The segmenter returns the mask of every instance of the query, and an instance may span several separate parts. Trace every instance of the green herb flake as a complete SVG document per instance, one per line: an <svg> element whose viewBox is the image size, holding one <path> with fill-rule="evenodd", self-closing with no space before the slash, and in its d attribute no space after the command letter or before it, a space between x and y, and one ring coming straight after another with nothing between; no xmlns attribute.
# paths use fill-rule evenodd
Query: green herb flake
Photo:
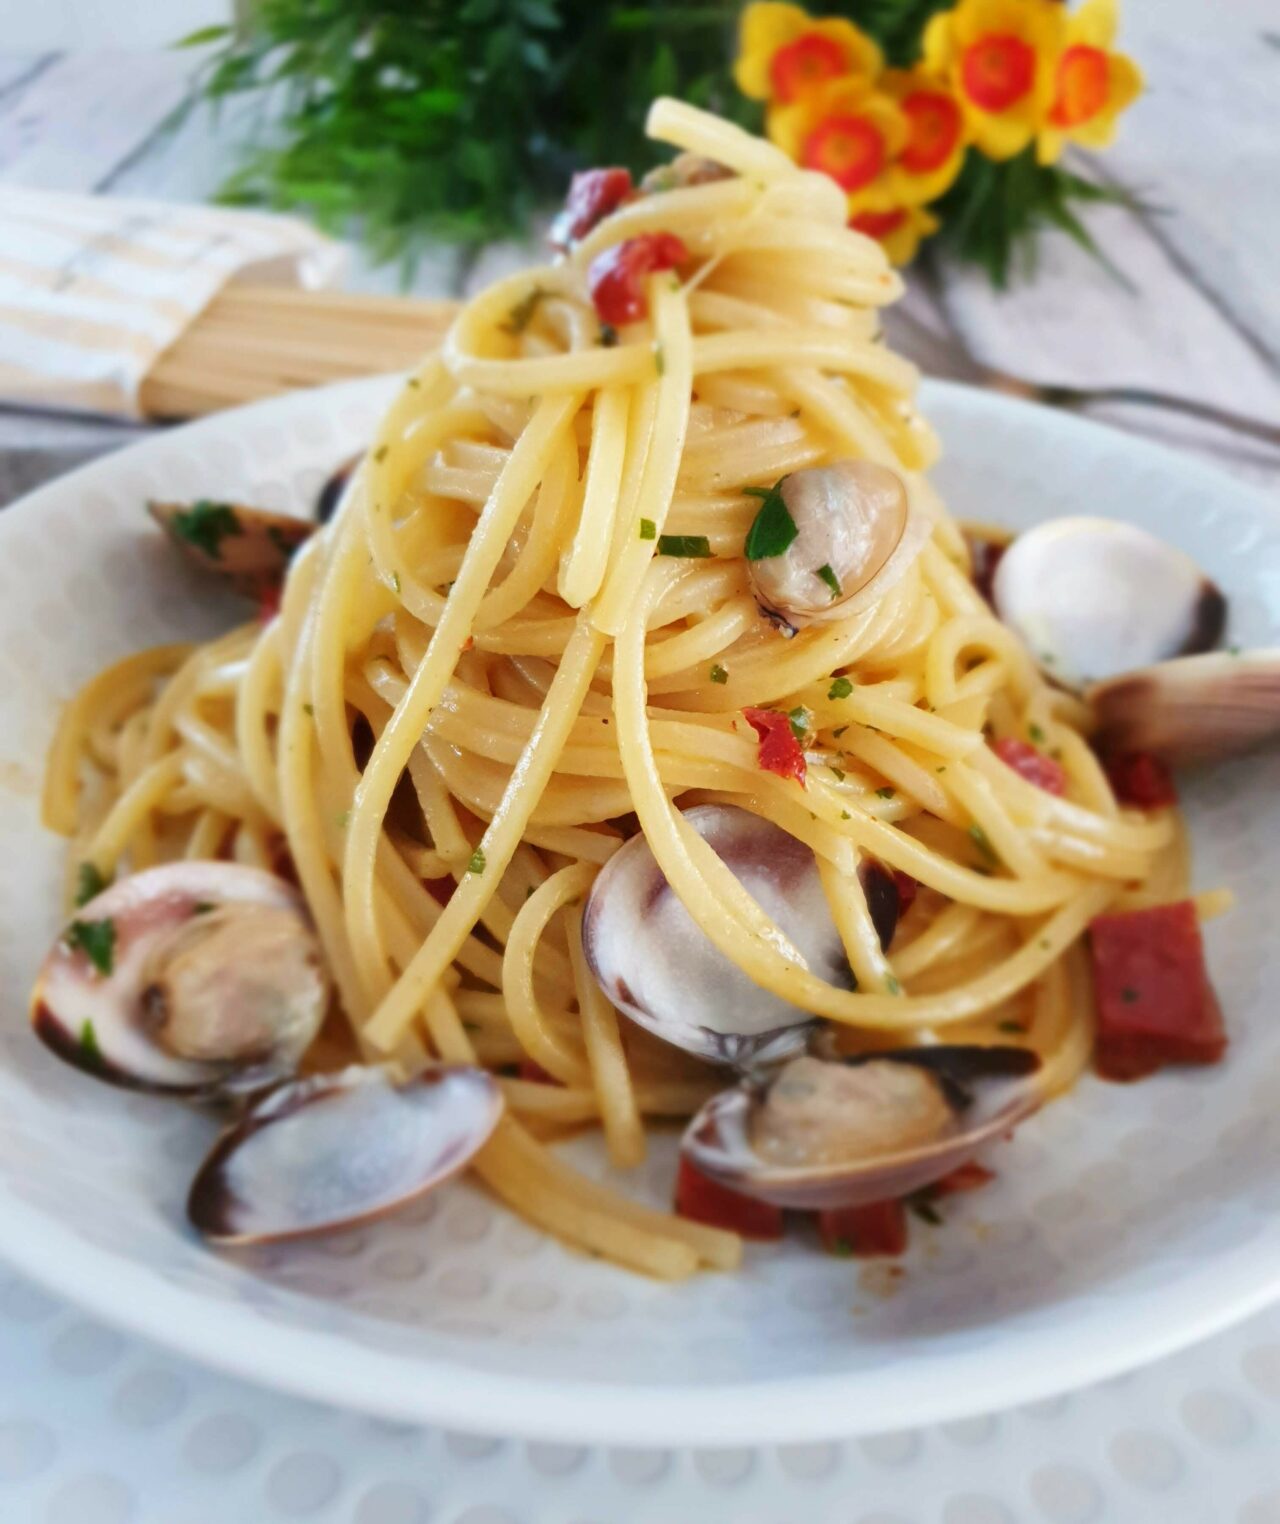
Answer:
<svg viewBox="0 0 1280 1524"><path fill-rule="evenodd" d="M393 572L392 577L392 586L396 594L400 596L402 589L402 584L399 572Z"/></svg>
<svg viewBox="0 0 1280 1524"><path fill-rule="evenodd" d="M350 808L340 812L336 818L337 824L339 828L345 829L349 823L351 815Z"/></svg>
<svg viewBox="0 0 1280 1524"><path fill-rule="evenodd" d="M1121 998L1124 1003L1129 1004L1137 1003L1140 998L1139 991L1131 987L1124 987L1121 991Z"/></svg>
<svg viewBox="0 0 1280 1524"><path fill-rule="evenodd" d="M913 1198L910 1202L910 1209L914 1215L931 1226L943 1226L943 1220L936 1208L929 1200L922 1198Z"/></svg>
<svg viewBox="0 0 1280 1524"><path fill-rule="evenodd" d="M1028 728L1028 734L1031 741L1037 744L1042 744L1046 739L1046 734L1042 727L1036 724L1031 724Z"/></svg>
<svg viewBox="0 0 1280 1524"><path fill-rule="evenodd" d="M850 728L847 724L839 727L832 732L833 738L839 739Z"/></svg>
<svg viewBox="0 0 1280 1524"><path fill-rule="evenodd" d="M534 286L510 309L506 319L499 325L504 332L514 336L522 334L529 326L541 301L550 294L541 287Z"/></svg>
<svg viewBox="0 0 1280 1524"><path fill-rule="evenodd" d="M468 861L467 872L478 875L484 873L486 866L486 857L482 848L476 847Z"/></svg>
<svg viewBox="0 0 1280 1524"><path fill-rule="evenodd" d="M191 913L193 917L195 916L212 913L218 908L216 902L202 901L198 901L193 905Z"/></svg>
<svg viewBox="0 0 1280 1524"><path fill-rule="evenodd" d="M834 775L837 780L841 782L845 781L846 775L845 771L834 765L828 764L829 771Z"/></svg>
<svg viewBox="0 0 1280 1524"><path fill-rule="evenodd" d="M598 341L601 347L610 348L615 347L619 340L618 330L613 324L601 324Z"/></svg>
<svg viewBox="0 0 1280 1524"><path fill-rule="evenodd" d="M726 669L718 663L711 665L709 673L710 681L715 684L722 685L727 684L729 675Z"/></svg>
<svg viewBox="0 0 1280 1524"><path fill-rule="evenodd" d="M654 355L656 372L659 377L665 375L665 350L664 346L661 342L657 342L654 347Z"/></svg>
<svg viewBox="0 0 1280 1524"><path fill-rule="evenodd" d="M890 800L896 797L896 789L891 786L883 786L876 789L876 793L879 798L886 800Z"/></svg>
<svg viewBox="0 0 1280 1524"><path fill-rule="evenodd" d="M797 538L799 531L783 498L781 489L787 478L783 477L771 488L746 488L744 493L761 499L762 504L747 534L744 549L745 558L751 562L783 554Z"/></svg>
<svg viewBox="0 0 1280 1524"><path fill-rule="evenodd" d="M88 958L98 973L104 976L110 975L114 968L117 933L114 921L108 918L94 921L76 920L71 923L65 935L66 945L73 950L82 951Z"/></svg>
<svg viewBox="0 0 1280 1524"><path fill-rule="evenodd" d="M968 834L984 857L991 863L999 862L999 857L986 832L979 824L975 823L970 826Z"/></svg>
<svg viewBox="0 0 1280 1524"><path fill-rule="evenodd" d="M171 522L172 532L213 560L221 560L221 545L224 539L242 535L244 531L233 505L203 499L197 501L189 508L176 513Z"/></svg>
<svg viewBox="0 0 1280 1524"><path fill-rule="evenodd" d="M852 819L851 813L846 810L841 810L841 820L848 820Z"/></svg>
<svg viewBox="0 0 1280 1524"><path fill-rule="evenodd" d="M830 564L825 564L816 570L816 574L830 590L833 601L842 594L841 584Z"/></svg>
<svg viewBox="0 0 1280 1524"><path fill-rule="evenodd" d="M420 381L416 378L410 378L406 384L409 389L420 389Z"/></svg>
<svg viewBox="0 0 1280 1524"><path fill-rule="evenodd" d="M692 535L664 535L658 537L658 554L662 556L681 558L708 558L712 554L708 538L704 536Z"/></svg>
<svg viewBox="0 0 1280 1524"><path fill-rule="evenodd" d="M1013 1020L1004 1020L997 1023L997 1028L1000 1032L1012 1035L1026 1035L1029 1029L1023 1024Z"/></svg>
<svg viewBox="0 0 1280 1524"><path fill-rule="evenodd" d="M890 974L886 976L885 983L886 989L889 994L893 996L900 996L902 993L902 986L896 975Z"/></svg>
<svg viewBox="0 0 1280 1524"><path fill-rule="evenodd" d="M81 1054L87 1062L96 1065L101 1063L102 1057L101 1050L96 1035L96 1030L94 1024L91 1020L86 1019L81 1026L78 1043Z"/></svg>
<svg viewBox="0 0 1280 1524"><path fill-rule="evenodd" d="M947 770L946 765L939 765L935 770L937 774L944 774Z"/></svg>
<svg viewBox="0 0 1280 1524"><path fill-rule="evenodd" d="M795 739L800 742L804 741L809 732L811 716L809 710L802 706L797 706L788 712L787 716Z"/></svg>
<svg viewBox="0 0 1280 1524"><path fill-rule="evenodd" d="M304 713L310 717L314 718L315 712L314 705L309 702L305 702L302 706Z"/></svg>
<svg viewBox="0 0 1280 1524"><path fill-rule="evenodd" d="M104 875L92 861L85 861L79 865L75 901L76 908L83 907L110 886L112 878Z"/></svg>
<svg viewBox="0 0 1280 1524"><path fill-rule="evenodd" d="M829 700L837 700L846 698L852 694L854 685L846 675L834 678L828 690L827 696ZM836 732L837 735L843 732Z"/></svg>
<svg viewBox="0 0 1280 1524"><path fill-rule="evenodd" d="M646 518L641 518L639 528L639 539L643 541L651 541L657 539L657 531L656 524L653 520Z"/></svg>
<svg viewBox="0 0 1280 1524"><path fill-rule="evenodd" d="M381 463L386 459L388 452L388 445L380 445L374 453L373 458L376 463Z"/></svg>

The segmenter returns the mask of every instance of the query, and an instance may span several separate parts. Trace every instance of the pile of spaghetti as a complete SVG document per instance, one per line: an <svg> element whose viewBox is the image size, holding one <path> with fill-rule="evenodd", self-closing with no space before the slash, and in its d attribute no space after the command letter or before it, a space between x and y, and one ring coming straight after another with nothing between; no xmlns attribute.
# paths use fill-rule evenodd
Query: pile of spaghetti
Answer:
<svg viewBox="0 0 1280 1524"><path fill-rule="evenodd" d="M583 959L581 905L600 867L637 827L700 930L757 984L835 1024L848 1051L928 1040L1023 1042L1039 1051L1049 1092L1071 1083L1089 1057L1092 1018L1081 934L1106 906L1151 904L1184 893L1185 861L1175 816L1122 813L1086 740L1080 702L1048 684L973 586L965 538L923 481L936 444L913 407L914 371L880 342L879 311L900 289L878 246L847 227L843 193L737 129L673 101L656 103L650 133L723 169L622 201L554 263L498 282L464 308L444 344L399 391L336 518L294 558L278 616L202 647L155 650L112 667L73 703L55 747L46 802L48 821L76 839L72 868L101 879L175 857L226 857L296 873L328 955L341 1003L309 1057L316 1068L348 1059L475 1062L502 1074L509 1111L475 1165L488 1187L531 1222L577 1246L664 1278L737 1261L737 1237L645 1206L568 1166L546 1144L569 1129L599 1124L616 1165L640 1162L650 1122L688 1116L722 1081L706 1066L618 1019ZM933 531L909 569L883 596L787 637L756 606L743 547L765 490L790 473L853 457L892 466ZM706 802L732 804L773 821L815 853L858 988L838 988L810 972L679 810ZM866 856L916 880L920 895L888 955L879 949L857 873ZM745 709L787 714L804 756L803 777L769 770ZM998 754L1007 740L1033 746L1062 771L1064 793L1038 788ZM642 279L605 255L649 234L645 249L678 249ZM623 322L604 325L593 299L610 270L623 278Z"/></svg>

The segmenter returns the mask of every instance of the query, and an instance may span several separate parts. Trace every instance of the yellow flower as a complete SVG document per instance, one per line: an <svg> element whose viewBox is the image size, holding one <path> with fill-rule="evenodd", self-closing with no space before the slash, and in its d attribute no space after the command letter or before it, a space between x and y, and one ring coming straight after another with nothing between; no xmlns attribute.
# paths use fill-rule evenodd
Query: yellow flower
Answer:
<svg viewBox="0 0 1280 1524"><path fill-rule="evenodd" d="M1086 0L1079 10L1067 18L1064 49L1057 63L1054 94L1036 143L1039 162L1046 164L1055 162L1068 139L1094 150L1106 147L1114 138L1118 116L1140 95L1143 87L1142 73L1132 59L1111 50L1117 28L1116 0Z"/></svg>
<svg viewBox="0 0 1280 1524"><path fill-rule="evenodd" d="M792 104L775 108L769 115L769 136L800 166L826 173L848 193L850 213L889 210L894 204L890 168L907 141L907 120L896 102L859 77L847 77L826 81Z"/></svg>
<svg viewBox="0 0 1280 1524"><path fill-rule="evenodd" d="M1066 24L1065 7L1053 0L960 0L953 10L935 15L927 25L923 38L925 70L948 81L958 97L975 144L988 156L999 161L1015 156L1029 144L1054 99L1056 74Z"/></svg>
<svg viewBox="0 0 1280 1524"><path fill-rule="evenodd" d="M740 51L733 70L737 84L748 97L787 105L824 80L851 74L874 78L883 66L879 47L852 23L842 18L814 18L797 5L757 0L743 12L740 33Z"/></svg>
<svg viewBox="0 0 1280 1524"><path fill-rule="evenodd" d="M919 206L935 200L951 188L963 164L970 133L961 107L946 84L918 69L909 71L887 70L878 85L898 103L907 122L907 139L892 168L897 200L903 205Z"/></svg>
<svg viewBox="0 0 1280 1524"><path fill-rule="evenodd" d="M862 212L850 218L850 227L878 241L893 264L899 266L907 265L914 259L922 239L935 233L940 225L939 220L923 207L917 205L900 207L882 212Z"/></svg>

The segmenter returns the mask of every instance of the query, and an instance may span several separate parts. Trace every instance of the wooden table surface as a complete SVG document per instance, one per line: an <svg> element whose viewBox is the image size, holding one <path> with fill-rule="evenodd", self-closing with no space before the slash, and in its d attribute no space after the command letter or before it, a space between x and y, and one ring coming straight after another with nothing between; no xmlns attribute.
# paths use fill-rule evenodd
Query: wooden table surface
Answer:
<svg viewBox="0 0 1280 1524"><path fill-rule="evenodd" d="M1042 382L1154 386L1280 422L1280 106L1280 11L1275 0L1125 0L1122 42L1147 70L1149 91L1125 121L1118 144L1093 166L1143 197L1142 214L1106 209L1091 216L1091 228L1126 279L1123 283L1058 235L1045 240L1037 279L1000 297L968 273L949 276L936 288L911 275L905 320L892 326L891 340L933 374L965 378L968 354ZM215 120L203 106L183 114L191 89L192 55L169 53L0 56L0 197L6 184L177 200L209 199L236 162L239 148L263 124L259 107L235 101ZM132 437L130 426L0 411L0 504L48 475ZM1208 454L1259 483L1280 485L1280 454L1169 414L1113 407L1097 410L1105 420ZM464 295L539 253L531 247L503 244L468 253L444 248L424 262L411 289L428 295ZM395 291L394 269L373 270L356 255L350 284L357 289Z"/></svg>

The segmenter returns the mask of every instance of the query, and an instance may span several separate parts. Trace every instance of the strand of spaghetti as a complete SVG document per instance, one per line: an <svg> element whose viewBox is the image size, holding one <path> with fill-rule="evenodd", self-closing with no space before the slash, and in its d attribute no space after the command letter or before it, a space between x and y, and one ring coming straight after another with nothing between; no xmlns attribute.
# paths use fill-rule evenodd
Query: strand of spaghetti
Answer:
<svg viewBox="0 0 1280 1524"><path fill-rule="evenodd" d="M972 933L980 914L976 907L960 904L951 904L942 909L926 928L904 946L895 949L894 967L901 979L908 981L937 963L944 962Z"/></svg>
<svg viewBox="0 0 1280 1524"><path fill-rule="evenodd" d="M277 715L284 685L280 655L281 627L276 623L260 637L254 648L236 695L235 712L235 745L242 761L247 779L261 809L277 822L281 816L277 767L267 723L273 712Z"/></svg>
<svg viewBox="0 0 1280 1524"><path fill-rule="evenodd" d="M818 869L828 906L839 934L858 989L892 995L898 992L899 985L881 947L879 935L870 915L864 891L856 870L844 873L826 859L818 858Z"/></svg>
<svg viewBox="0 0 1280 1524"><path fill-rule="evenodd" d="M604 576L613 535L618 481L622 478L631 396L624 388L611 388L597 395L592 412L591 433L581 514L575 535L561 565L558 581L559 596L572 608L579 609L596 595Z"/></svg>
<svg viewBox="0 0 1280 1524"><path fill-rule="evenodd" d="M611 1162L619 1168L634 1168L644 1161L646 1153L645 1135L638 1102L621 1037L617 1013L606 998L587 964L582 937L582 910L580 906L571 911L568 930L569 952L584 1042Z"/></svg>
<svg viewBox="0 0 1280 1524"><path fill-rule="evenodd" d="M554 679L528 745L511 774L504 796L477 849L477 870L468 874L453 896L427 940L366 1028L371 1042L387 1050L410 1023L428 991L436 984L477 918L480 907L491 894L521 840L530 817L555 768L559 754L589 686L605 640L589 623L589 610L584 610ZM395 716L404 714L411 701L408 697Z"/></svg>
<svg viewBox="0 0 1280 1524"><path fill-rule="evenodd" d="M592 1071L579 1041L567 1042L554 1028L541 1008L534 986L534 961L539 942L552 917L563 907L586 892L595 874L590 864L577 863L554 874L530 896L516 916L503 961L503 993L510 1023L521 1045L532 1060L562 1084L570 1086L590 1084Z"/></svg>
<svg viewBox="0 0 1280 1524"><path fill-rule="evenodd" d="M596 1089L575 1089L528 1080L502 1078L499 1082L511 1108L529 1117L534 1116L569 1125L600 1121L606 1116L603 1099ZM637 1081L632 1092L639 1115L666 1118L685 1118L691 1116L722 1087L714 1080L657 1083ZM643 1124L638 1117L639 1137L643 1146Z"/></svg>
<svg viewBox="0 0 1280 1524"><path fill-rule="evenodd" d="M130 838L144 820L182 775L186 759L182 751L173 751L143 769L118 798L88 844L85 857L105 878L113 874Z"/></svg>
<svg viewBox="0 0 1280 1524"><path fill-rule="evenodd" d="M578 409L579 395L543 400L514 449L492 495L477 522L462 567L422 660L402 701L376 743L360 780L350 817L342 872L346 921L357 968L367 988L377 989L385 969L385 954L372 905L371 886L377 842L392 793L467 642L472 621L517 520ZM403 1012L394 1035L407 1026L413 1012ZM470 903L474 897L461 890L453 903Z"/></svg>
<svg viewBox="0 0 1280 1524"><path fill-rule="evenodd" d="M102 671L78 691L61 715L46 764L41 810L44 826L66 837L74 834L77 827L77 802L79 791L79 769L87 733L93 716L111 700L112 696L124 692L140 700L155 680L176 670L189 659L195 648L187 643L160 646L125 658Z"/></svg>

